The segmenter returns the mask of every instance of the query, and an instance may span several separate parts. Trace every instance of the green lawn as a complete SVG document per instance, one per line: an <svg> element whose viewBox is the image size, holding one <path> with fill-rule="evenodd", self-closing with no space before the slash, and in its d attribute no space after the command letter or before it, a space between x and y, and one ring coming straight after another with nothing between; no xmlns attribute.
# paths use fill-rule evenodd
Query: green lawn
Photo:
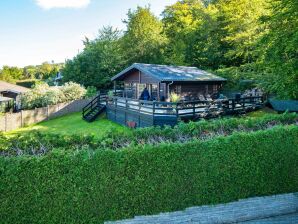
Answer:
<svg viewBox="0 0 298 224"><path fill-rule="evenodd" d="M51 120L39 123L26 127L22 128L6 133L8 135L12 135L16 133L26 132L33 130L38 130L46 132L61 134L93 134L96 136L101 137L106 133L112 131L124 132L131 131L129 128L122 126L111 121L107 119L103 116L99 117L98 119L91 123L86 122L82 118L81 113L74 113L68 115ZM268 108L263 108L263 109L249 113L245 116L254 117L260 117L266 114L271 113L277 113L272 110Z"/></svg>
<svg viewBox="0 0 298 224"><path fill-rule="evenodd" d="M98 119L91 123L89 123L83 120L81 113L74 113L68 115L51 120L42 122L37 124L22 128L7 133L8 135L23 132L34 130L38 130L46 132L62 134L93 134L99 137L103 135L107 132L113 130L121 132L124 131L131 131L126 127L122 126L108 120L103 116L99 117Z"/></svg>
<svg viewBox="0 0 298 224"><path fill-rule="evenodd" d="M267 107L263 107L265 108L248 113L247 114L248 117L261 117L267 114L277 114L277 112L272 109L271 109Z"/></svg>

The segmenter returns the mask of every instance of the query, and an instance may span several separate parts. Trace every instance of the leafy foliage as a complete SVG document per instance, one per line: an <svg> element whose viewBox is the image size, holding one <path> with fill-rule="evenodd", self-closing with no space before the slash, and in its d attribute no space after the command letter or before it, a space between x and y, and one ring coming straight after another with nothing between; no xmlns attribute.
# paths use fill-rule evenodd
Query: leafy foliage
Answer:
<svg viewBox="0 0 298 224"><path fill-rule="evenodd" d="M49 105L53 105L59 103L70 101L71 101L82 98L86 93L86 89L78 84L71 82L70 82L60 87L50 87L45 83L36 85L32 90L25 93L21 95L21 103L22 109L30 109L39 107L43 107Z"/></svg>
<svg viewBox="0 0 298 224"><path fill-rule="evenodd" d="M128 13L128 18L125 22L127 25L127 30L124 35L122 39L123 50L128 63L129 64L137 62L144 63L163 63L163 49L165 45L166 41L165 36L161 33L163 32L162 25L158 18L153 15L148 7L143 8L139 7L134 11L130 10Z"/></svg>
<svg viewBox="0 0 298 224"><path fill-rule="evenodd" d="M203 69L212 70L225 76L229 82L225 89L235 89L239 87L241 82L246 80L253 81L270 93L276 94L280 98L297 99L297 77L298 71L297 58L297 5L295 0L270 0L266 1L260 0L204 0L180 0L172 5L166 7L162 14L161 20L154 16L148 7L139 7L134 11L129 9L126 25L126 31L122 34L118 33L116 38L110 38L109 48L95 47L104 45L100 37L90 43L88 47L73 60L68 62L65 71L66 81L73 80L86 86L94 85L98 88L105 88L110 86L110 78L123 68L135 62L182 65L196 66ZM109 36L115 36L109 32Z"/></svg>
<svg viewBox="0 0 298 224"><path fill-rule="evenodd" d="M203 142L197 140L182 144L165 143L158 146L137 146L116 152L105 150L70 152L55 150L47 156L41 157L22 157L14 158L0 157L0 206L1 222L6 223L56 223L62 220L66 223L101 223L105 220L122 219L136 215L156 213L183 209L190 206L228 202L248 197L291 192L296 192L298 188L298 179L296 173L298 168L297 139L298 129L296 125L288 127L277 127L269 130L250 133L239 133L225 138L221 137Z"/></svg>
<svg viewBox="0 0 298 224"><path fill-rule="evenodd" d="M66 82L73 81L85 86L93 86L104 89L111 87L111 77L115 75L123 66L124 62L119 40L120 36L120 32L117 30L115 30L111 27L105 27L99 31L98 37L94 40L90 40L86 38L84 42L85 47L83 52L79 53L73 60L69 60L67 61L63 70L63 80Z"/></svg>
<svg viewBox="0 0 298 224"><path fill-rule="evenodd" d="M269 92L276 93L280 98L287 99L298 99L298 23L298 4L296 0L270 0L272 14L264 19L264 22L267 27L268 31L265 36L261 39L260 43L262 52L260 60L264 70L265 70L264 81L264 85Z"/></svg>
<svg viewBox="0 0 298 224"><path fill-rule="evenodd" d="M20 82L20 80L31 80L34 82L35 79L42 80L48 80L54 77L61 68L62 68L63 64L53 64L55 63L50 64L49 62L45 62L40 65L35 66L29 65L31 66L25 66L24 68L20 68L12 66L13 67L7 66L3 66L0 70L0 80L3 80L12 83Z"/></svg>

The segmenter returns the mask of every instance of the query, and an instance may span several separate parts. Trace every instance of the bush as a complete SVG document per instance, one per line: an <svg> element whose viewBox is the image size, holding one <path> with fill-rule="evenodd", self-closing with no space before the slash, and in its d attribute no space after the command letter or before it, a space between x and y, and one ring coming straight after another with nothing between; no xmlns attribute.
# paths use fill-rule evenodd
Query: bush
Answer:
<svg viewBox="0 0 298 224"><path fill-rule="evenodd" d="M29 79L25 80L18 80L17 79L16 84L27 88L32 88L37 85L40 84L44 83L43 82L43 81L36 79Z"/></svg>
<svg viewBox="0 0 298 224"><path fill-rule="evenodd" d="M65 97L66 101L71 101L75 100L80 99L86 94L86 89L84 88L80 85L76 83L72 82L67 82L69 83L65 83L62 87L61 85L61 90L63 93Z"/></svg>
<svg viewBox="0 0 298 224"><path fill-rule="evenodd" d="M21 96L21 105L22 109L31 109L39 107L43 107L49 105L53 105L59 103L71 101L82 98L86 93L86 89L81 86L78 84L71 82L69 83L64 84L66 85L60 87L54 86L50 87L48 84L44 83L36 85L31 91L27 92Z"/></svg>
<svg viewBox="0 0 298 224"><path fill-rule="evenodd" d="M222 137L203 142L197 141L181 144L162 144L158 146L145 146L133 147L120 151L101 150L91 151L85 150L74 153L55 150L47 156L39 157L32 157L0 158L0 213L1 223L48 223L100 223L106 220L127 218L135 215L148 214L178 210L191 206L214 203L222 203L248 197L293 192L298 191L298 127L293 125L288 127L278 127L268 130L249 133L241 133L226 137Z"/></svg>
<svg viewBox="0 0 298 224"><path fill-rule="evenodd" d="M88 86L90 87L87 87L87 92L86 90L85 98L89 98L93 97L97 95L97 91L96 87L92 86Z"/></svg>

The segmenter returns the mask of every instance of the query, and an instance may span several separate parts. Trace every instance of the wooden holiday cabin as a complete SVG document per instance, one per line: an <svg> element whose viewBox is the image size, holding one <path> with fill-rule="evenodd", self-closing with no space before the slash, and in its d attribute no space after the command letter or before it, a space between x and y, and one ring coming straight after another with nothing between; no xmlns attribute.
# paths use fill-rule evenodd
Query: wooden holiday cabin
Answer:
<svg viewBox="0 0 298 224"><path fill-rule="evenodd" d="M226 98L218 97L218 93L226 79L220 77L206 71L201 70L195 67L175 66L145 64L135 63L112 78L114 82L114 96L101 94L96 97L87 105L83 109L83 118L88 121L93 121L101 113L105 110L108 119L120 124L135 127L162 126L167 125L174 126L181 120L197 120L201 118L216 117L220 115L242 113L262 107L263 103L263 96L234 98L230 99ZM173 100L170 96L173 92L180 96Z"/></svg>
<svg viewBox="0 0 298 224"><path fill-rule="evenodd" d="M114 90L119 89L119 83L123 88L124 86L122 96L126 98L139 99L144 89L147 88L150 95L150 100L165 101L169 99L170 93L174 92L182 97L180 99L187 101L200 99L200 97L209 95L211 96L215 94L219 91L226 79L215 75L209 72L199 69L195 67L177 66L147 64L135 63L134 64L122 71L111 79L114 81Z"/></svg>

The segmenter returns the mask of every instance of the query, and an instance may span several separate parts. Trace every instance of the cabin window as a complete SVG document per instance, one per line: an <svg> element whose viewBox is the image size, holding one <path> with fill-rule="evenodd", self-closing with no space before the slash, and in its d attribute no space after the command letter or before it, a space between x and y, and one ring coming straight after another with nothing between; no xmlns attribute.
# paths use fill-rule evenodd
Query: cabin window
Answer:
<svg viewBox="0 0 298 224"><path fill-rule="evenodd" d="M181 95L181 91L182 93L181 89L181 85L176 85L174 91L176 94Z"/></svg>
<svg viewBox="0 0 298 224"><path fill-rule="evenodd" d="M152 84L151 87L150 91L151 95L151 99L153 100L157 100L158 96L158 86L154 84Z"/></svg>
<svg viewBox="0 0 298 224"><path fill-rule="evenodd" d="M125 96L128 98L135 98L135 97L137 93L137 84L135 83L125 83Z"/></svg>

